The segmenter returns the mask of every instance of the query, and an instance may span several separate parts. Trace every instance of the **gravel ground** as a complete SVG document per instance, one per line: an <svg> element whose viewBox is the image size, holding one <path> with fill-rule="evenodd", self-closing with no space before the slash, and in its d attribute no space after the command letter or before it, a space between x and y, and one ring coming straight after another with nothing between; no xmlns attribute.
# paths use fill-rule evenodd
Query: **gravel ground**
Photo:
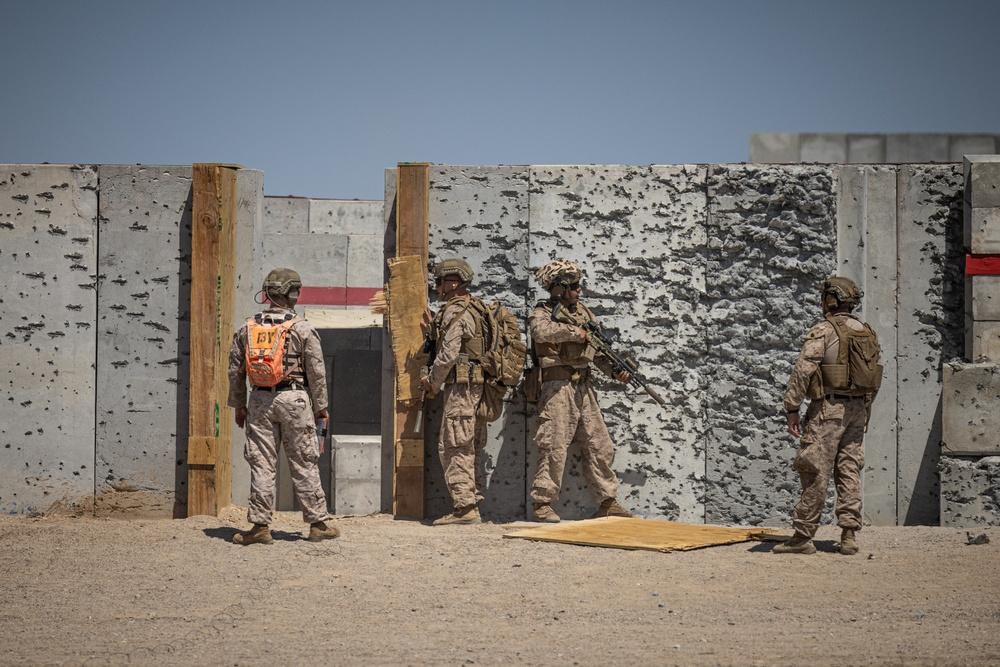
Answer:
<svg viewBox="0 0 1000 667"><path fill-rule="evenodd" d="M772 555L773 544L754 542L672 553L597 548L502 538L508 529L498 524L437 527L382 515L340 518L341 539L315 544L303 540L308 528L297 513L278 513L274 544L240 547L231 538L246 526L244 509L232 507L220 517L194 517L182 520L134 520L52 517L0 517L0 665L334 665L1000 665L1000 527L976 528L970 536L987 536L988 544L970 544L968 531L935 527L867 528L859 534L861 553L847 558L836 552L837 528L823 527L818 536L819 553L811 556Z"/></svg>

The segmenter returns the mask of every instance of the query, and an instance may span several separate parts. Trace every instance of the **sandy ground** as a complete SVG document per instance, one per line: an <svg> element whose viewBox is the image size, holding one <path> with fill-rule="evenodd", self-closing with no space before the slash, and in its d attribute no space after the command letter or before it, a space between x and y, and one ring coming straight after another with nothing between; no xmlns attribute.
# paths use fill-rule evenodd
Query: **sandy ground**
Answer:
<svg viewBox="0 0 1000 667"><path fill-rule="evenodd" d="M275 525L275 544L241 547L231 539L245 525L241 508L228 508L223 516L168 520L0 517L0 665L510 665L1000 665L1000 527L972 530L991 539L987 544L968 544L967 531L933 527L867 528L860 534L861 552L852 558L836 553L837 528L824 527L818 536L819 553L812 556L774 555L772 543L753 542L674 553L597 548L502 538L507 529L497 524L439 527L382 516L340 518L341 539L314 545L302 539L308 530L297 513L281 513Z"/></svg>

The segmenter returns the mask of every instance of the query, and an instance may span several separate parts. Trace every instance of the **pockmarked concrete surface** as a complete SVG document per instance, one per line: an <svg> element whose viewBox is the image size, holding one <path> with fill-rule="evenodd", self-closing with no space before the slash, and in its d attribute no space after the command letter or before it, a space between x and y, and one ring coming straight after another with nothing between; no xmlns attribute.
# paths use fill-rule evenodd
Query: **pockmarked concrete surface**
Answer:
<svg viewBox="0 0 1000 667"><path fill-rule="evenodd" d="M500 524L436 527L382 515L340 518L341 539L315 544L303 540L309 530L298 513L278 513L273 545L237 546L231 537L246 525L242 508L228 508L220 518L133 520L55 517L0 517L0 663L7 665L464 665L776 665L983 665L1000 663L1000 609L995 582L1000 581L1000 527L973 530L933 527L871 527L860 532L861 553L848 557L836 553L837 528L820 528L815 556L774 555L772 543L745 543L671 554L501 539L506 529Z"/></svg>

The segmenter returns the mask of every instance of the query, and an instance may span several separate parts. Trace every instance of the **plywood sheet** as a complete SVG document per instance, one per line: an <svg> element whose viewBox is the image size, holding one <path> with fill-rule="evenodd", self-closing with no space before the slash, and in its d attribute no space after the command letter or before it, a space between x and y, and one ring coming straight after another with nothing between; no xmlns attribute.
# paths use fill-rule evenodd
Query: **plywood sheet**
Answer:
<svg viewBox="0 0 1000 667"><path fill-rule="evenodd" d="M388 260L390 275L387 293L389 316L389 329L397 373L396 392L397 401L415 400L421 398L420 377L420 367L426 363L427 355L423 353L423 333L419 323L427 306L427 286L423 266L419 257L412 255Z"/></svg>
<svg viewBox="0 0 1000 667"><path fill-rule="evenodd" d="M756 540L781 539L768 528L739 528L657 521L638 518L607 517L589 520L540 525L526 529L515 530L505 533L503 537L635 550L639 549L666 552L677 550L687 550Z"/></svg>

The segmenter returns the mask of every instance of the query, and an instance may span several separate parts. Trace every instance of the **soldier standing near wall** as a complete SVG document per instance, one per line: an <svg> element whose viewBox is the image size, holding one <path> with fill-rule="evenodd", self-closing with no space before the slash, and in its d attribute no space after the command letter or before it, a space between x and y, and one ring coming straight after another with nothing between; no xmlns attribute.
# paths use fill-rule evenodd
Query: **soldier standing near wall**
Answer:
<svg viewBox="0 0 1000 667"><path fill-rule="evenodd" d="M432 396L443 388L444 418L439 437L438 452L446 483L454 508L453 512L435 520L432 525L469 524L481 522L478 505L483 499L484 475L482 469L482 453L486 445L487 421L476 414L484 390L482 369L478 362L483 353L484 342L482 323L470 303L476 298L467 293L474 274L471 267L464 259L452 258L438 263L433 270L438 300L446 303L432 320L429 310L422 325L434 347L433 361L420 380L426 396Z"/></svg>
<svg viewBox="0 0 1000 667"><path fill-rule="evenodd" d="M789 541L774 548L775 553L813 554L816 550L812 540L818 528L831 473L834 479L837 496L836 511L837 523L841 527L840 554L851 555L858 553L856 534L862 527L862 475L864 460L863 439L872 402L881 380L878 343L874 332L851 313L863 295L851 279L833 276L819 285L824 320L811 328L789 380L782 402L789 432L802 440L792 466L799 472L802 494L792 513L794 535ZM811 398L803 425L800 421L799 409L805 397Z"/></svg>
<svg viewBox="0 0 1000 667"><path fill-rule="evenodd" d="M592 312L579 300L583 274L573 262L558 260L541 267L534 277L550 295L549 299L538 303L529 318L530 333L534 355L541 370L538 425L534 440L539 454L539 465L532 485L533 521L559 523L560 518L550 505L559 498L568 450L572 442L579 443L583 459L583 472L592 493L600 505L594 517L615 516L633 516L617 502L618 480L611 466L614 455L614 446L602 417L590 379L592 362L606 374L624 384L630 380L629 372L614 373L609 359L589 345L583 326L589 321L597 322ZM559 304L579 326L554 321L553 310Z"/></svg>
<svg viewBox="0 0 1000 667"><path fill-rule="evenodd" d="M273 540L269 528L274 509L276 469L279 445L285 448L296 498L303 509L303 519L310 524L309 541L337 538L340 529L325 522L330 518L317 464L320 453L316 427L316 419L328 419L326 373L319 335L309 322L296 316L294 309L301 286L299 275L290 269L274 269L267 276L262 287L272 305L252 318L235 333L230 353L228 374L230 382L228 405L234 408L236 425L246 429L247 440L244 456L251 468L251 485L247 518L255 527L234 537L236 543L246 545L257 543L270 544ZM252 386L248 405L246 377L249 373ZM248 361L248 346L253 358Z"/></svg>

